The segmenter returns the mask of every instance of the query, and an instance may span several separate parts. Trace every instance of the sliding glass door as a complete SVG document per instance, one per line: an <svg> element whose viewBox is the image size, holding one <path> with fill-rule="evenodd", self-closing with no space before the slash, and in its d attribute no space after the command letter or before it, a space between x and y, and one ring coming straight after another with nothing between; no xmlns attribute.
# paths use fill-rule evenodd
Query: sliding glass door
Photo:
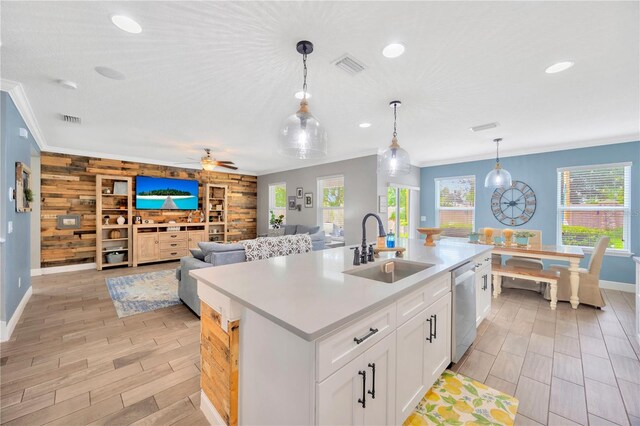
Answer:
<svg viewBox="0 0 640 426"><path fill-rule="evenodd" d="M392 232L399 238L408 238L413 237L412 233L410 207L411 191L409 188L395 187L388 187L387 200L387 231Z"/></svg>

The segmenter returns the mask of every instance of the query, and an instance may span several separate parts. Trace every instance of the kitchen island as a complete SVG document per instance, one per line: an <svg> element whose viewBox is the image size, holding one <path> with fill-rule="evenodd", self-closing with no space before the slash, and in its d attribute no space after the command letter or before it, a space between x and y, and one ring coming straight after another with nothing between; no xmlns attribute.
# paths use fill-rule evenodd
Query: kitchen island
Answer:
<svg viewBox="0 0 640 426"><path fill-rule="evenodd" d="M353 251L346 247L251 262L195 270L190 273L198 282L198 292L202 305L201 353L202 357L202 410L212 424L401 424L451 360L451 270L490 253L490 246L443 240L434 247L425 247L419 239L399 242L406 250L402 259L395 258L393 253L384 253L372 263L353 267ZM378 281L393 273L401 278L392 283Z"/></svg>

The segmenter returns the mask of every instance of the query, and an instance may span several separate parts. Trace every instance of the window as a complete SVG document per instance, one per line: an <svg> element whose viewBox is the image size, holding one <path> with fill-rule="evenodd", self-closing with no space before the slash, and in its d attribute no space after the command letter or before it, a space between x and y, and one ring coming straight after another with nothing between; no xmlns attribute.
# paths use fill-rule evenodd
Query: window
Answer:
<svg viewBox="0 0 640 426"><path fill-rule="evenodd" d="M389 186L387 192L387 228L388 232L393 232L398 238L410 238L410 230L409 226L410 220L410 189L408 188Z"/></svg>
<svg viewBox="0 0 640 426"><path fill-rule="evenodd" d="M603 165L565 168L558 169L557 178L558 191L557 196L558 227L557 236L557 244L562 245L568 245L586 247L593 247L601 235L610 237L610 249L624 251L629 251L629 235L631 163Z"/></svg>
<svg viewBox="0 0 640 426"><path fill-rule="evenodd" d="M325 232L333 237L343 237L344 219L344 176L333 176L333 177L318 178L318 218Z"/></svg>
<svg viewBox="0 0 640 426"><path fill-rule="evenodd" d="M287 200L286 189L286 183L277 183L275 184L269 184L269 224L271 228L274 220L279 218L280 215L284 216L283 219L284 224L284 217L286 217Z"/></svg>
<svg viewBox="0 0 640 426"><path fill-rule="evenodd" d="M475 229L475 176L461 176L457 177L439 178L435 180L436 190L436 226L442 229L442 235L458 237L465 237Z"/></svg>

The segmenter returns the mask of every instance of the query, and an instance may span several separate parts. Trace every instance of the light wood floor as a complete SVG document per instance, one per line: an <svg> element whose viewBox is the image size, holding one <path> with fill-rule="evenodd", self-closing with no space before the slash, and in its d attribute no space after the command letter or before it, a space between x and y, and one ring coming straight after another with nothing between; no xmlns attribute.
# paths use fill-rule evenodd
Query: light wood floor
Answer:
<svg viewBox="0 0 640 426"><path fill-rule="evenodd" d="M167 263L138 268L67 273L33 278L33 295L10 341L0 345L0 422L11 424L40 425L128 424L193 425L207 424L199 409L199 319L183 305L118 320L104 281L106 277L175 268L175 264ZM481 324L475 344L453 369L518 398L521 406L515 423L522 425L640 424L640 349L633 337L634 295L606 290L607 307L600 311L584 306L572 311L567 303L559 303L557 312L551 311L538 294L529 291L505 289L499 299L494 299L490 318Z"/></svg>
<svg viewBox="0 0 640 426"><path fill-rule="evenodd" d="M105 285L105 277L127 275L156 270L176 269L176 263L166 263L144 267L95 271L82 271L33 278L33 294L11 339L0 346L0 423L32 425L49 424L70 425L103 424L123 425L128 424L193 425L208 424L199 409L199 332L199 318L183 305L119 319Z"/></svg>
<svg viewBox="0 0 640 426"><path fill-rule="evenodd" d="M471 348L453 369L504 392L517 397L520 403L515 425L572 425L577 424L588 425L640 425L640 349L634 337L634 294L605 290L606 306L601 311L581 304L578 310L572 310L568 303L559 302L556 311L551 311L548 304L539 294L526 290L504 289L500 297L492 300L492 314L479 326L478 337Z"/></svg>

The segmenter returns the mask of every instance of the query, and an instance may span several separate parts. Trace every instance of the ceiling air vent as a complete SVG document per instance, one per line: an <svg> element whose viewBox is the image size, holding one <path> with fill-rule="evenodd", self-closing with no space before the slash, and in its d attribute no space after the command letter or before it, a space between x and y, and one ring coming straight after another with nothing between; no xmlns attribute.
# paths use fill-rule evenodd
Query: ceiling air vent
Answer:
<svg viewBox="0 0 640 426"><path fill-rule="evenodd" d="M63 114L62 116L62 120L69 123L76 124L81 124L81 118L76 116L69 115Z"/></svg>
<svg viewBox="0 0 640 426"><path fill-rule="evenodd" d="M346 72L351 75L355 75L365 70L365 66L360 61L349 55L345 54L333 63L340 69Z"/></svg>
<svg viewBox="0 0 640 426"><path fill-rule="evenodd" d="M482 131L498 127L500 123L496 122L492 122L494 123L490 123L476 126L470 128L471 131L476 132Z"/></svg>

